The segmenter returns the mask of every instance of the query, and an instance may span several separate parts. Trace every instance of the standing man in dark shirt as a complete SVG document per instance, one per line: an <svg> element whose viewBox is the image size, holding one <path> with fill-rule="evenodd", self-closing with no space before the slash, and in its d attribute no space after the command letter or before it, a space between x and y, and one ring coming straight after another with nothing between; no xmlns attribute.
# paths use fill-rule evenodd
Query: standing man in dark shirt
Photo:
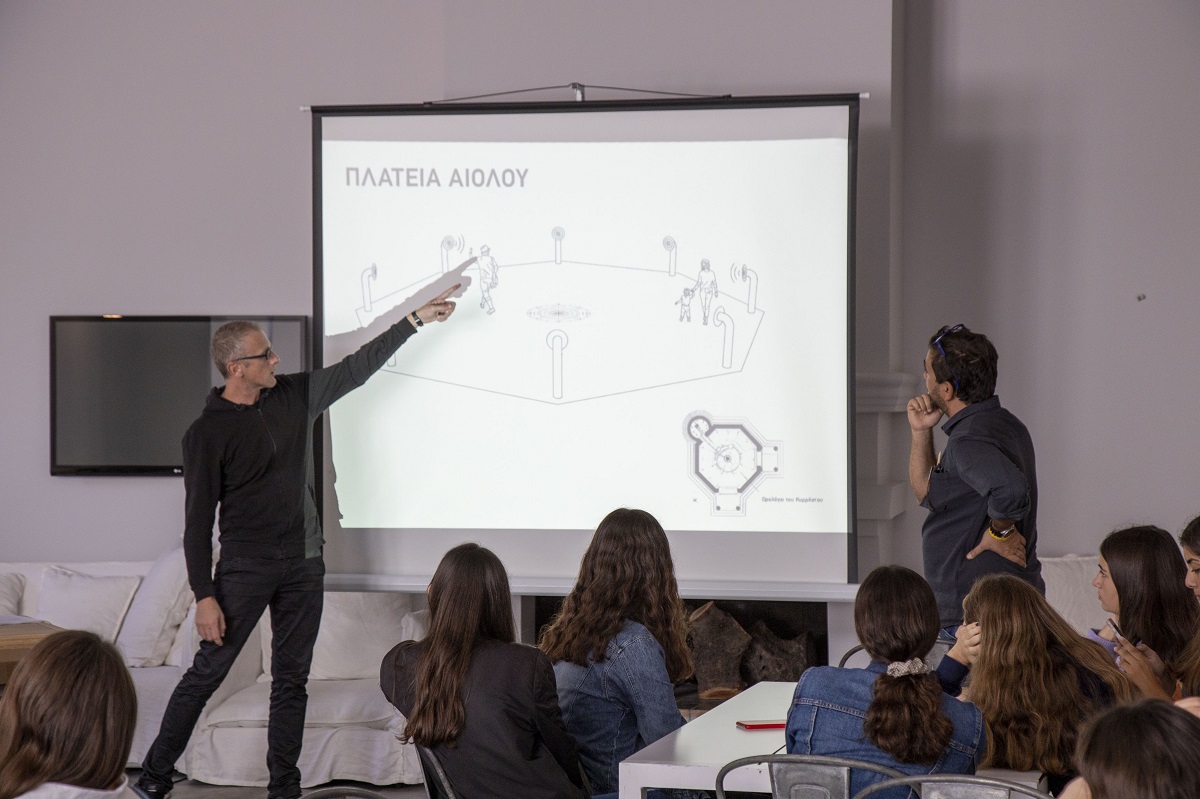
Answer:
<svg viewBox="0 0 1200 799"><path fill-rule="evenodd" d="M995 393L998 355L988 338L961 325L941 328L930 340L923 364L927 392L910 400L906 408L912 433L909 467L909 481L920 504L930 511L921 532L925 576L934 590L944 626L954 628L963 622L962 600L978 577L993 573L1012 573L1045 592L1037 553L1037 489L1033 443L1024 423L1002 407ZM949 419L941 428L949 437L943 453L935 455L932 428L945 416Z"/></svg>
<svg viewBox="0 0 1200 799"><path fill-rule="evenodd" d="M251 322L231 322L215 331L211 348L213 359L226 385L213 389L199 418L182 439L186 496L184 546L190 585L196 597L196 628L203 642L172 696L134 792L147 799L169 795L174 764L183 752L206 701L220 685L265 609L270 606L272 631L272 681L267 739L268 799L295 799L301 795L299 761L307 699L306 685L323 606L323 540L316 507L312 436L314 421L333 402L364 383L421 325L450 318L456 304L448 299L457 286L396 323L336 365L310 372L275 376L279 359L263 331ZM221 553L213 577L211 536L218 503Z"/></svg>

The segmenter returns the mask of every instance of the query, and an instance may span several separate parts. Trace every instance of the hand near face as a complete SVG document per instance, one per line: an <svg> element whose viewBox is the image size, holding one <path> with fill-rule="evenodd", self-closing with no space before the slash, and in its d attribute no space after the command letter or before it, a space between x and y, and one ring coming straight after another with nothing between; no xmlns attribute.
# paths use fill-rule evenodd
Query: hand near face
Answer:
<svg viewBox="0 0 1200 799"><path fill-rule="evenodd" d="M907 405L908 421L913 432L918 432L930 430L942 419L943 412L934 402L932 397L928 393L912 398Z"/></svg>
<svg viewBox="0 0 1200 799"><path fill-rule="evenodd" d="M956 632L956 642L946 654L963 665L972 666L977 660L981 645L981 637L980 626L978 622L960 625Z"/></svg>

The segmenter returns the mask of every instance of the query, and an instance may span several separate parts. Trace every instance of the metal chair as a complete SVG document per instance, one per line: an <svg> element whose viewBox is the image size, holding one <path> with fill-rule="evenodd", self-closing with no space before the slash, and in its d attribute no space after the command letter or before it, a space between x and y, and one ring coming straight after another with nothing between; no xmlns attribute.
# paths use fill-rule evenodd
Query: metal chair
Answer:
<svg viewBox="0 0 1200 799"><path fill-rule="evenodd" d="M779 754L746 757L727 763L717 774L715 785L717 799L726 799L724 781L727 774L735 769L751 765L768 764L772 788L772 796L776 799L850 799L850 769L866 770L889 777L904 777L903 773L889 767L855 759L817 755Z"/></svg>
<svg viewBox="0 0 1200 799"><path fill-rule="evenodd" d="M953 645L956 640L939 637L935 642L933 648L925 655L923 659L931 670L936 669L941 660ZM857 644L844 653L838 663L838 667L845 667L846 663L856 654L864 650L863 644Z"/></svg>
<svg viewBox="0 0 1200 799"><path fill-rule="evenodd" d="M424 785L427 799L459 799L436 754L430 749L420 745L414 744L420 760L424 777Z"/></svg>
<svg viewBox="0 0 1200 799"><path fill-rule="evenodd" d="M1010 799L1015 796L1045 799L1047 794L1030 786L1010 781L969 775L931 774L895 778L876 783L859 792L852 799L864 799L890 789L904 787L914 790L921 799Z"/></svg>

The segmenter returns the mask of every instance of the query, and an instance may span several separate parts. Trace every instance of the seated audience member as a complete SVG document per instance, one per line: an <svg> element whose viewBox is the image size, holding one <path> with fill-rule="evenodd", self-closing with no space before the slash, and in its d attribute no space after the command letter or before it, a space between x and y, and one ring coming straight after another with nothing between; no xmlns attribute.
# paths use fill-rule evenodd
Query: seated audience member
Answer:
<svg viewBox="0 0 1200 799"><path fill-rule="evenodd" d="M1113 708L1094 718L1081 735L1076 752L1081 777L1070 784L1061 796L1065 799L1193 799L1200 796L1200 770L1197 766L1197 754L1200 750L1200 720L1182 709L1158 700L1143 700L1132 704Z"/></svg>
<svg viewBox="0 0 1200 799"><path fill-rule="evenodd" d="M137 700L132 680L117 649L88 631L62 631L40 641L16 667L0 701L0 799L136 799L124 777L137 717Z"/></svg>
<svg viewBox="0 0 1200 799"><path fill-rule="evenodd" d="M1183 696L1191 698L1200 697L1200 629L1198 629L1172 669L1172 676L1179 680L1179 688ZM1186 566L1186 586L1200 598L1200 515L1190 521L1180 535L1180 541ZM1147 653L1135 651L1129 652L1127 647L1122 647L1122 665L1131 673L1139 669L1143 670L1152 669L1156 665ZM1168 689L1162 699L1175 696ZM1141 657L1146 657L1146 662L1139 662Z"/></svg>
<svg viewBox="0 0 1200 799"><path fill-rule="evenodd" d="M596 795L618 791L618 764L633 753L685 724L675 700L673 684L691 675L694 666L686 642L687 616L679 595L668 540L658 520L643 510L616 509L603 519L583 557L577 582L541 638L541 647L554 662L560 702L566 726L579 745L581 759Z"/></svg>
<svg viewBox="0 0 1200 799"><path fill-rule="evenodd" d="M981 765L987 767L1042 771L1048 775L1052 793L1057 794L1074 773L1073 755L1079 731L1091 715L1117 702L1132 700L1136 691L1102 647L1074 631L1035 588L1012 575L990 575L979 579L964 600L964 615L968 623L978 623L979 646L970 669L969 699L981 709L990 733L989 746ZM937 670L945 688L953 691L967 673L954 649Z"/></svg>
<svg viewBox="0 0 1200 799"><path fill-rule="evenodd" d="M1187 571L1184 584L1200 599L1200 516L1196 516L1186 525L1180 536L1180 541Z"/></svg>
<svg viewBox="0 0 1200 799"><path fill-rule="evenodd" d="M1178 545L1169 533L1155 526L1138 526L1114 531L1101 543L1099 571L1092 584L1097 590L1102 609L1109 613L1120 629L1120 635L1108 625L1089 634L1115 657L1121 656L1118 645L1124 650L1138 649L1152 669L1128 668L1135 654L1129 651L1117 662L1144 694L1170 696L1174 691L1174 674L1183 651L1196 632L1200 616L1200 604L1185 584L1187 569Z"/></svg>
<svg viewBox="0 0 1200 799"><path fill-rule="evenodd" d="M941 624L934 592L919 574L901 566L882 566L872 571L862 582L855 601L854 618L857 636L873 662L866 668L813 667L804 671L797 686L786 726L786 752L847 757L865 760L915 775L937 773L973 774L984 751L987 734L980 710L972 704L956 700L944 693L922 658L934 647ZM857 793L885 777L863 770L851 771L851 794ZM907 788L887 792L887 796L908 797Z"/></svg>
<svg viewBox="0 0 1200 799"><path fill-rule="evenodd" d="M537 648L516 643L508 576L501 562L491 551L472 543L454 547L443 557L429 585L430 631L425 640L400 642L384 657L379 680L384 694L408 719L403 739L431 749L440 760L457 794L465 799L509 799L519 797L554 799L579 799L586 796L574 743L563 726L551 663Z"/></svg>

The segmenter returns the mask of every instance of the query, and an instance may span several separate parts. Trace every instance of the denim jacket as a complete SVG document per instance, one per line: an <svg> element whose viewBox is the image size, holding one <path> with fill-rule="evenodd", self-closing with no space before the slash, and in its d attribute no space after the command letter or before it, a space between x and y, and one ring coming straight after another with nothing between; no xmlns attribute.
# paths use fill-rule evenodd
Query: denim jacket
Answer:
<svg viewBox="0 0 1200 799"><path fill-rule="evenodd" d="M910 775L938 773L973 774L986 748L986 728L980 711L975 705L942 695L942 710L954 724L950 743L935 764L902 763L867 740L863 728L867 710L873 698L875 679L887 669L883 663L873 662L866 669L811 667L802 674L795 692L786 727L786 748L789 753L837 756L858 759L893 768ZM851 796L885 777L863 770L852 770L851 775ZM898 788L879 795L885 799L905 799L910 792Z"/></svg>
<svg viewBox="0 0 1200 799"><path fill-rule="evenodd" d="M577 743L580 759L596 794L618 791L618 763L647 745L683 726L685 722L679 712L661 645L641 623L626 621L624 626L608 643L603 662L589 661L586 667L562 660L553 665L564 724Z"/></svg>

